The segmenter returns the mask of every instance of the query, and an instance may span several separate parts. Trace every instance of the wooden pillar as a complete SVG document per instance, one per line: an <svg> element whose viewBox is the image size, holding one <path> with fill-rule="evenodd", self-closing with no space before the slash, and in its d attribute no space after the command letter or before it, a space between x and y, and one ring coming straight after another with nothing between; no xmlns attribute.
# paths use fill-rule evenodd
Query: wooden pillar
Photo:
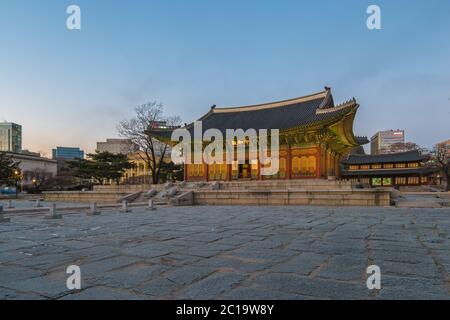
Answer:
<svg viewBox="0 0 450 320"><path fill-rule="evenodd" d="M208 180L209 182L209 166L207 164L203 164L205 172L204 176L207 182Z"/></svg>
<svg viewBox="0 0 450 320"><path fill-rule="evenodd" d="M340 154L337 154L336 157L336 177L339 178L340 178L341 173L340 170L340 166L341 158Z"/></svg>
<svg viewBox="0 0 450 320"><path fill-rule="evenodd" d="M321 167L320 169L321 161L321 151L320 146L317 147L316 158L316 178L320 178L321 174Z"/></svg>
<svg viewBox="0 0 450 320"><path fill-rule="evenodd" d="M188 179L188 165L186 164L184 164L184 181L187 181Z"/></svg>
<svg viewBox="0 0 450 320"><path fill-rule="evenodd" d="M291 149L289 145L287 147L286 168L286 178L290 180L291 178L292 180L292 168L291 153Z"/></svg>
<svg viewBox="0 0 450 320"><path fill-rule="evenodd" d="M335 161L335 154L334 150L331 150L330 155L330 164L331 170L335 177L336 174Z"/></svg>
<svg viewBox="0 0 450 320"><path fill-rule="evenodd" d="M232 165L230 164L225 165L227 166L226 182L227 181L231 181L232 179L231 180L232 174Z"/></svg>

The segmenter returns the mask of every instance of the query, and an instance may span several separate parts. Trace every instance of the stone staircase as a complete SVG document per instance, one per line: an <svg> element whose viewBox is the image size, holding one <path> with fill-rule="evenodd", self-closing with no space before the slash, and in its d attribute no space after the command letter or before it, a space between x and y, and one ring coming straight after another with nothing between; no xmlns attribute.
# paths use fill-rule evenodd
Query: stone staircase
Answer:
<svg viewBox="0 0 450 320"><path fill-rule="evenodd" d="M138 197L134 198L129 202L133 203L146 202L152 198L157 204L167 204L181 205L181 203L188 205L189 203L193 204L193 199L192 201L188 200L192 197L190 194L201 189L210 187L211 183L199 182L182 182L180 183L165 183L162 187L157 189L153 188L147 191L141 192Z"/></svg>
<svg viewBox="0 0 450 320"><path fill-rule="evenodd" d="M183 182L175 184L168 183L161 187L143 192L132 202L145 202L152 198L156 203L177 206L198 204L203 205L322 205L331 206L335 205L344 206L386 206L390 204L390 190L363 189L353 189L350 182L344 181L312 179L308 180L274 180L252 181L210 182Z"/></svg>
<svg viewBox="0 0 450 320"><path fill-rule="evenodd" d="M394 201L396 207L409 208L435 208L450 207L450 201L448 193L427 193L419 192L415 193L412 192L408 193L404 193Z"/></svg>

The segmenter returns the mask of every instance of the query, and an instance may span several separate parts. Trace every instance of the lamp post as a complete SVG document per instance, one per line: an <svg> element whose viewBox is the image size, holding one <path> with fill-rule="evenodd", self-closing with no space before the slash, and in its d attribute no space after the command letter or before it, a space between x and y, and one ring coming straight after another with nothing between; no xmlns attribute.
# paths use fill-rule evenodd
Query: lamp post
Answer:
<svg viewBox="0 0 450 320"><path fill-rule="evenodd" d="M36 184L37 186L37 179L35 178L32 179L33 188L33 190L34 188L33 193L38 192L36 191L37 187Z"/></svg>
<svg viewBox="0 0 450 320"><path fill-rule="evenodd" d="M18 192L19 180L21 180L21 173L17 170L14 171L14 176L15 186L16 200L18 197Z"/></svg>

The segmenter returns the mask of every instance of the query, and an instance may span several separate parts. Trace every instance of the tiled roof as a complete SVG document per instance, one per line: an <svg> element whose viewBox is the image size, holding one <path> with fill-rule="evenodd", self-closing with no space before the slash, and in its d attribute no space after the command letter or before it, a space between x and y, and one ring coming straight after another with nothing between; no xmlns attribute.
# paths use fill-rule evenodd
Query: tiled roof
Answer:
<svg viewBox="0 0 450 320"><path fill-rule="evenodd" d="M350 155L348 159L341 161L345 164L360 164L383 163L394 163L403 162L422 161L426 159L427 157L420 154L416 149L412 151L405 152L399 153L386 154L372 155Z"/></svg>
<svg viewBox="0 0 450 320"><path fill-rule="evenodd" d="M206 115L199 119L202 123L203 131L212 128L218 129L225 134L225 129L241 129L246 130L251 128L256 129L279 129L280 131L302 126L307 126L330 121L341 118L352 110L358 107L357 101L353 99L341 105L334 106L333 99L330 91L328 90L311 95L293 99L257 105L231 108L218 108L214 106ZM193 133L193 123L186 127Z"/></svg>
<svg viewBox="0 0 450 320"><path fill-rule="evenodd" d="M359 106L354 98L340 105L334 105L333 99L330 88L326 87L324 91L301 97L288 100L248 106L220 108L215 106L211 107L210 111L198 120L202 122L202 131L204 132L209 129L218 129L225 135L227 129L241 129L245 130L252 129L278 129L282 131L295 128L305 128L317 125L334 123L353 111L355 111ZM163 130L153 129L152 133L163 138L168 138L172 130ZM365 144L369 142L366 137L355 137L358 144ZM194 122L185 126L193 136L194 132Z"/></svg>
<svg viewBox="0 0 450 320"><path fill-rule="evenodd" d="M420 174L425 174L429 173L429 170L425 168L406 168L402 169L386 169L358 170L342 170L341 174L343 175L341 176L386 176L397 175Z"/></svg>

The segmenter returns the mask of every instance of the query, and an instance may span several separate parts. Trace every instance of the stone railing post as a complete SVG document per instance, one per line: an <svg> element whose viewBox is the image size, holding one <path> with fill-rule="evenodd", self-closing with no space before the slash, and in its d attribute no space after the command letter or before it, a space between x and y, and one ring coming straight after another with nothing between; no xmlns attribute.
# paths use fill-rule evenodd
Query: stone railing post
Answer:
<svg viewBox="0 0 450 320"><path fill-rule="evenodd" d="M48 209L49 209L49 213L46 216L47 219L61 219L62 217L62 215L61 214L57 214L56 209L56 204L54 203L52 203Z"/></svg>
<svg viewBox="0 0 450 320"><path fill-rule="evenodd" d="M100 215L100 211L97 208L97 203L95 202L91 202L90 205L90 207L87 215L90 216Z"/></svg>
<svg viewBox="0 0 450 320"><path fill-rule="evenodd" d="M3 205L0 204L0 223L3 223L10 222L10 219L8 218L4 218L4 214Z"/></svg>
<svg viewBox="0 0 450 320"><path fill-rule="evenodd" d="M131 208L130 210L128 206L128 201L124 200L122 202L122 206L120 210L120 212L124 213L131 212Z"/></svg>

